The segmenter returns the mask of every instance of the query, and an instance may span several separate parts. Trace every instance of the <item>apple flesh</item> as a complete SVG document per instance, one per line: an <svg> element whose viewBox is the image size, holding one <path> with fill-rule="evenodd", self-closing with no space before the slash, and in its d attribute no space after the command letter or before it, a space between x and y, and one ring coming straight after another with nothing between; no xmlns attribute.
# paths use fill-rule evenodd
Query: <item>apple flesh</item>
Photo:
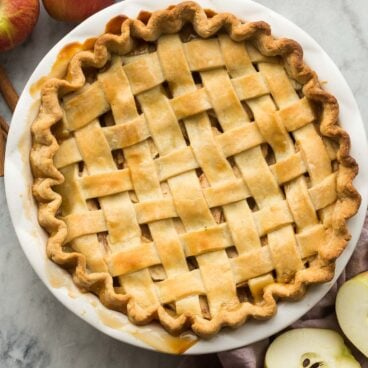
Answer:
<svg viewBox="0 0 368 368"><path fill-rule="evenodd" d="M106 7L111 5L116 1L112 0L43 0L44 6L50 16L57 20L62 21L75 23L79 23L93 14Z"/></svg>
<svg viewBox="0 0 368 368"><path fill-rule="evenodd" d="M0 0L0 51L8 51L26 40L31 33L39 17L39 0Z"/></svg>
<svg viewBox="0 0 368 368"><path fill-rule="evenodd" d="M351 342L368 358L368 272L365 272L356 276L343 284L338 292L336 300L336 313L339 324L344 333Z"/></svg>
<svg viewBox="0 0 368 368"><path fill-rule="evenodd" d="M361 366L355 359L345 345L341 336L335 331L325 329L309 328L301 328L288 331L277 337L270 345L266 353L265 364L266 368L279 368L283 367L308 368L361 368Z"/></svg>

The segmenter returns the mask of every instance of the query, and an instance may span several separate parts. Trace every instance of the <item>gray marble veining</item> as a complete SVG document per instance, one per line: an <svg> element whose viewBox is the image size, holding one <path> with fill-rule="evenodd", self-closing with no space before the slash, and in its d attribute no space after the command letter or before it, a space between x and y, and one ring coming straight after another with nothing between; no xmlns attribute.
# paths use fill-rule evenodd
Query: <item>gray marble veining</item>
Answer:
<svg viewBox="0 0 368 368"><path fill-rule="evenodd" d="M0 232L1 236L0 259L0 367L5 368L22 367L38 368L50 367L54 368L75 367L81 368L108 367L176 367L182 358L141 350L114 340L97 331L65 309L42 284L27 261L19 245L10 221L5 199L3 179L0 179ZM368 70L367 66L368 54L368 23L366 17L368 13L368 2L364 0L259 0L258 2L273 9L290 19L315 38L337 64L351 87L360 107L364 121L368 121ZM17 90L21 91L34 68L50 48L73 27L51 20L42 10L39 22L30 40L16 50L0 55L0 63L6 67ZM0 99L0 114L10 121L11 115L4 103Z"/></svg>

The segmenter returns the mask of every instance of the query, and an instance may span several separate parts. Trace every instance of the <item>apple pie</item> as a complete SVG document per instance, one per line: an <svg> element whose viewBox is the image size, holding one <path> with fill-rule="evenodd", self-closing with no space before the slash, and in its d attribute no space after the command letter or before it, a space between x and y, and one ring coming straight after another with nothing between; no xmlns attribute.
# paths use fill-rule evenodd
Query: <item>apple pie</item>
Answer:
<svg viewBox="0 0 368 368"><path fill-rule="evenodd" d="M97 38L93 50L77 52L71 60L64 78L50 78L42 88L40 111L32 126L33 144L30 157L34 179L33 194L38 204L39 222L48 234L47 254L50 259L70 272L76 285L82 289L96 294L106 307L126 313L131 322L142 325L156 319L173 335L190 328L200 336L212 336L224 326L239 327L250 317L258 319L270 318L276 311L278 298L301 298L308 284L325 282L333 278L335 261L344 249L350 237L346 222L359 208L360 196L351 184L359 168L349 153L350 137L338 124L338 104L335 98L323 89L315 73L304 63L302 47L293 40L273 38L267 22L245 22L232 15L203 9L192 1L151 13L143 12L135 19L123 18L119 32L105 33Z"/></svg>

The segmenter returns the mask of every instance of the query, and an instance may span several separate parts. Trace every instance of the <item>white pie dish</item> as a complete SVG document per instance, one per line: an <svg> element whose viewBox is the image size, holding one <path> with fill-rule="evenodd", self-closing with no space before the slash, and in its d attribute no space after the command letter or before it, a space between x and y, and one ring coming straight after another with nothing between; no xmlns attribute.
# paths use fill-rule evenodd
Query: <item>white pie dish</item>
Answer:
<svg viewBox="0 0 368 368"><path fill-rule="evenodd" d="M30 141L28 125L31 118L29 111L34 99L29 92L29 87L42 76L48 73L60 49L70 42L79 41L97 35L102 32L107 21L114 16L122 13L132 17L136 16L140 10L154 10L162 8L179 1L170 1L162 0L156 2L127 0L103 11L86 21L70 33L51 50L41 62L29 80L21 97L13 119L7 147L6 170L6 190L11 216L21 244L32 265L41 278L59 300L75 313L100 330L125 342L146 347L141 341L137 340L125 329L117 328L110 323L110 327L106 326L95 307L91 306L92 295L82 294L72 286L56 287L49 274L59 272L58 267L53 265L46 257L45 252L46 234L39 228L36 216L36 207L30 195L31 178L28 160ZM367 154L363 125L355 101L348 87L336 67L316 43L297 27L269 10L255 3L235 0L225 4L217 1L199 1L200 5L219 11L230 11L247 20L265 20L271 24L274 35L290 37L300 42L305 50L307 63L316 70L322 80L328 81L327 87L340 101L342 124L351 136L353 148L352 154L363 168L362 158ZM281 303L276 317L266 322L249 322L244 326L234 331L227 330L208 341L200 341L186 352L196 354L231 349L248 344L268 336L287 326L309 310L328 290L333 282L311 288L304 299L294 303ZM363 197L361 208L358 214L348 223L353 237L346 250L337 263L336 277L341 273L353 250L360 232L364 217L364 210L366 206L366 174L362 171L354 182ZM126 317L110 311L104 311L117 320L125 321ZM65 280L70 277L65 274ZM139 330L134 325L133 330Z"/></svg>

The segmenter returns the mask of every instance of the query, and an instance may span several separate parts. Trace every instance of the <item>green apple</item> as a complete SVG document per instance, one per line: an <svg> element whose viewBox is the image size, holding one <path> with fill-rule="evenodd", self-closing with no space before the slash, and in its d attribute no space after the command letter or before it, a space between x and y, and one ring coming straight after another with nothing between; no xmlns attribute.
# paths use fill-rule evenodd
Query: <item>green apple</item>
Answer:
<svg viewBox="0 0 368 368"><path fill-rule="evenodd" d="M266 368L361 368L361 366L351 354L349 350L345 345L342 337L335 331L326 329L308 328L301 328L288 331L277 337L270 345L266 353L265 364Z"/></svg>
<svg viewBox="0 0 368 368"><path fill-rule="evenodd" d="M336 300L336 312L339 324L344 333L351 342L368 358L368 272L365 272L358 275L343 284L338 292Z"/></svg>

